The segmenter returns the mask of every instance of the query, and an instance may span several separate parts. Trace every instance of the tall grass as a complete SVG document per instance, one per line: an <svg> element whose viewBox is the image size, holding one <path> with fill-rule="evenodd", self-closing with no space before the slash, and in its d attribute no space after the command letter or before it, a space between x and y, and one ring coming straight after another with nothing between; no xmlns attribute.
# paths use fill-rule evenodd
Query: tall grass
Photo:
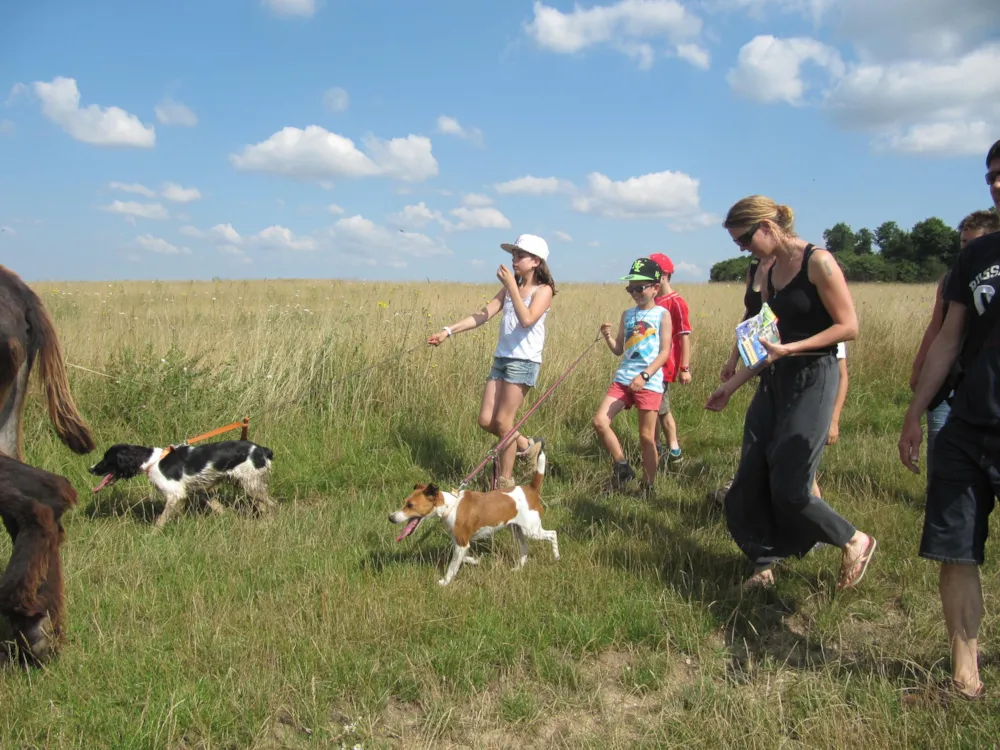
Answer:
<svg viewBox="0 0 1000 750"><path fill-rule="evenodd" d="M251 438L275 450L272 490L283 504L274 518L191 512L156 536L149 524L160 502L140 479L90 497L89 458L76 457L55 441L37 393L29 406L26 435L28 461L68 476L81 493L82 505L67 518L68 641L60 658L43 671L0 673L0 748L432 747L762 747L981 746L994 744L1000 728L995 697L978 704L940 704L932 686L947 673L947 643L937 601L936 568L915 556L922 515L922 479L905 474L894 455L910 362L929 312L932 288L857 286L862 337L849 347L851 383L839 444L825 452L820 480L831 503L882 543L861 590L833 595L840 555L827 548L781 567L776 591L744 597L735 587L747 571L720 518L703 499L735 468L748 389L721 416L701 409L728 352L742 297L739 286L683 286L694 328L693 384L672 393L687 462L661 477L653 500L603 490L611 467L589 424L617 361L599 344L525 427L549 440L545 525L560 532L562 561L534 542L526 569L513 574L514 544L504 533L483 546L483 565L463 570L447 590L435 585L449 552L446 533L430 524L399 545L386 518L416 481L458 482L492 444L476 425L480 394L496 338L496 324L405 355L432 331L480 306L496 289L482 285L281 282L37 284L55 319L71 370L75 398L94 429L100 452L113 442L171 443L249 414ZM563 285L555 298L538 397L593 340L602 321L615 320L630 299L619 286ZM995 627L988 617L983 630L985 680L995 683ZM637 452L635 418L626 412L617 425L627 451ZM985 566L988 608L994 604L995 565Z"/></svg>

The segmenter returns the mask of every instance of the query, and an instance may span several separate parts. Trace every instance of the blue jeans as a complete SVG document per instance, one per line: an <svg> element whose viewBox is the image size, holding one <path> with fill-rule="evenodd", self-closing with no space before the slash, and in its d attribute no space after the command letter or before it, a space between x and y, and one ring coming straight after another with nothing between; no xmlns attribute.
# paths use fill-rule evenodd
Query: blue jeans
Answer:
<svg viewBox="0 0 1000 750"><path fill-rule="evenodd" d="M932 410L928 410L926 414L927 434L927 477L929 483L933 469L933 451L936 438L938 434L947 421L951 411L950 403L944 401Z"/></svg>
<svg viewBox="0 0 1000 750"><path fill-rule="evenodd" d="M486 380L500 380L514 384L524 385L535 387L540 370L540 363L525 360L506 357L494 357L491 369Z"/></svg>

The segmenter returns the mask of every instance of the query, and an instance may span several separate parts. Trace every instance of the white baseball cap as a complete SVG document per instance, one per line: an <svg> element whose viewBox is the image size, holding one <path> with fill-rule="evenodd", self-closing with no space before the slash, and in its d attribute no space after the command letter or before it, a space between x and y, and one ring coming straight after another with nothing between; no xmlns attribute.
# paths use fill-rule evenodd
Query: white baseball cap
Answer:
<svg viewBox="0 0 1000 750"><path fill-rule="evenodd" d="M549 253L548 245L544 239L538 236L530 234L521 234L513 244L505 243L501 243L500 247L504 250L511 253L516 249L522 250L543 260L547 260Z"/></svg>

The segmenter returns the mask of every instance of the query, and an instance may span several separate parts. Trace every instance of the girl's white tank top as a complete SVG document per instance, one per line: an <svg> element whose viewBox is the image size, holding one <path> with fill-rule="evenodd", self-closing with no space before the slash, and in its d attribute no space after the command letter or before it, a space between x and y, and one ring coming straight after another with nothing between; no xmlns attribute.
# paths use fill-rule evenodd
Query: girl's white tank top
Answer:
<svg viewBox="0 0 1000 750"><path fill-rule="evenodd" d="M532 326L525 328L520 325L509 291L504 298L501 323L498 341L494 356L526 360L541 363L545 336L545 321L548 313L547 309ZM524 300L525 305L530 307L534 292Z"/></svg>

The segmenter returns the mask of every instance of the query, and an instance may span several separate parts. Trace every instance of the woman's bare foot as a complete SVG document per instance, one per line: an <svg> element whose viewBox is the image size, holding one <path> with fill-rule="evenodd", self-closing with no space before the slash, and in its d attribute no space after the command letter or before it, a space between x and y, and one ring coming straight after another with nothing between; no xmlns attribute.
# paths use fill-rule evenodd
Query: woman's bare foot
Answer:
<svg viewBox="0 0 1000 750"><path fill-rule="evenodd" d="M843 549L843 559L837 589L843 589L850 588L857 585L864 576L877 546L877 541L872 537L858 530Z"/></svg>
<svg viewBox="0 0 1000 750"><path fill-rule="evenodd" d="M775 578L773 568L767 567L756 571L743 585L744 589L748 589L769 588L775 586Z"/></svg>

